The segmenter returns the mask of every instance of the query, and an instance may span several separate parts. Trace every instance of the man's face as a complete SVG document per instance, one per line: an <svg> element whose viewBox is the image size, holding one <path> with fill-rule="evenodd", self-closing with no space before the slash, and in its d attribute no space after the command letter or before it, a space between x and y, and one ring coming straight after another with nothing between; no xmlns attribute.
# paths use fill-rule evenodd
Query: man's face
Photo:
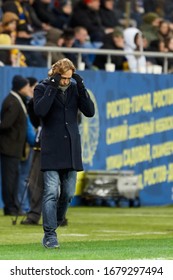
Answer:
<svg viewBox="0 0 173 280"><path fill-rule="evenodd" d="M120 48L124 48L124 38L121 36L117 36L113 38L114 43L116 47Z"/></svg>
<svg viewBox="0 0 173 280"><path fill-rule="evenodd" d="M80 31L78 31L75 35L76 39L79 40L80 43L85 43L87 40L89 36L87 30L86 29L82 29L81 27Z"/></svg>
<svg viewBox="0 0 173 280"><path fill-rule="evenodd" d="M59 83L61 87L62 86L68 86L70 82L71 77L72 79L72 75L73 73L71 69L67 71L63 74L61 74L61 78Z"/></svg>
<svg viewBox="0 0 173 280"><path fill-rule="evenodd" d="M30 89L29 82L28 84L21 89L20 89L19 93L23 95L24 96L30 96Z"/></svg>
<svg viewBox="0 0 173 280"><path fill-rule="evenodd" d="M100 7L100 0L92 0L92 1L87 4L87 5L90 9L98 11Z"/></svg>

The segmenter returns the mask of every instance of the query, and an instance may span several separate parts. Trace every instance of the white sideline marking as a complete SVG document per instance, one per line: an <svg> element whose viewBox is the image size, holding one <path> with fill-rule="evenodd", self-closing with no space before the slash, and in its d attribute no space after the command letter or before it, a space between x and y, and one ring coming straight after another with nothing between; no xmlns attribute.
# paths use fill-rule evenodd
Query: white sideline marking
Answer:
<svg viewBox="0 0 173 280"><path fill-rule="evenodd" d="M131 236L131 235L135 236L134 235L138 236L143 235L165 235L171 233L169 232L152 232L154 231L148 232L133 232L125 231L109 230L94 230L96 231L92 231L91 234L81 234L77 233L65 234L60 234L63 236L72 236L77 237L75 236L82 237L86 237L92 235L92 233L96 232L98 236L108 236L106 235L110 233L110 234L114 233L118 234L115 236L123 235L127 235Z"/></svg>
<svg viewBox="0 0 173 280"><path fill-rule="evenodd" d="M91 232L99 232L112 233L122 233L127 232L129 231L115 230L95 230Z"/></svg>
<svg viewBox="0 0 173 280"><path fill-rule="evenodd" d="M154 235L152 234L157 235L165 235L169 233L170 232L154 232L150 231L152 232L139 232L133 233L135 232L129 233L131 234L124 233L124 235L147 235L145 234L149 235L151 234Z"/></svg>
<svg viewBox="0 0 173 280"><path fill-rule="evenodd" d="M168 234L171 233L167 231L163 232L152 232L154 231L148 232L134 232L124 231L108 230L101 230L103 231L95 230L97 231L92 231L95 232L110 233L114 233L126 235L141 235L150 234L161 235Z"/></svg>
<svg viewBox="0 0 173 280"><path fill-rule="evenodd" d="M80 237L85 236L89 236L89 234L81 234L75 233L77 234L60 234L63 236L82 236Z"/></svg>
<svg viewBox="0 0 173 280"><path fill-rule="evenodd" d="M117 217L118 215L121 216L133 216L137 217L135 216L142 217L140 216L145 217L159 217L157 216L162 217L169 217L167 218L171 217L170 218L172 217L172 213L169 214L171 215L161 214L157 213L157 215L155 215L151 213L145 214L147 213L135 214L137 213L128 214L124 214L116 213Z"/></svg>
<svg viewBox="0 0 173 280"><path fill-rule="evenodd" d="M142 214L133 213L129 214L131 213L125 214L127 213L119 213L113 212L115 213L106 213L108 214L102 213L92 213L87 215L90 216L103 216L101 217L105 216L106 217L112 215L116 217L116 216L120 216L135 217L158 217L156 218L160 217L163 217L172 218L172 213L169 214L171 215L161 214L157 213L157 215L155 215L151 213L140 213ZM79 212L78 215L80 215Z"/></svg>

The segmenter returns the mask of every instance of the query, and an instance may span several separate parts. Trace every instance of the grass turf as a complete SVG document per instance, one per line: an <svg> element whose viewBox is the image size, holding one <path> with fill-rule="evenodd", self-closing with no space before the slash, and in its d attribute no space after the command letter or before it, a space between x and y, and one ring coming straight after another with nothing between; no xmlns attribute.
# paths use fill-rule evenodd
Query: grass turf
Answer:
<svg viewBox="0 0 173 280"><path fill-rule="evenodd" d="M11 217L7 216L3 216L2 209L0 212L0 259L3 260L56 260L110 260L157 259L173 259L173 207L152 207L130 208L89 207L70 207L67 216L69 222L68 226L59 228L57 231L61 249L46 249L42 247L41 242L43 235L43 231L42 226L28 226L20 225L21 217L19 217L16 225L12 225Z"/></svg>

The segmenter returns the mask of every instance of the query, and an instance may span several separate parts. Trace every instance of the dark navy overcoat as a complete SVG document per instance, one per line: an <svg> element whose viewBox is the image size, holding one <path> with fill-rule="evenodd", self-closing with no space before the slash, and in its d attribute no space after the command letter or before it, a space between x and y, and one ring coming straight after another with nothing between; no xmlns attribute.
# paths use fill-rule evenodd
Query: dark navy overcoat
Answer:
<svg viewBox="0 0 173 280"><path fill-rule="evenodd" d="M84 87L79 93L76 84L72 80L66 91L66 100L63 102L62 92L59 88L55 88L50 85L47 78L36 86L34 92L34 112L41 118L42 124L41 147L41 170L51 170L70 169L78 171L83 170L81 151L81 143L77 120L78 110L79 110L87 117L93 117L95 112L94 105L86 89Z"/></svg>

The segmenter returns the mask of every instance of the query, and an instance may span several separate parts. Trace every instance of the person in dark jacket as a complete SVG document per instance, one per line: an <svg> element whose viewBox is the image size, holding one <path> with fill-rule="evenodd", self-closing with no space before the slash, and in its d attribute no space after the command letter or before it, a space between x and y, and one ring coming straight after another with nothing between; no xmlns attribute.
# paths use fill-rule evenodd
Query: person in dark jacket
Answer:
<svg viewBox="0 0 173 280"><path fill-rule="evenodd" d="M123 50L124 45L124 41L122 29L120 27L116 27L112 33L106 35L102 46L100 49L117 50ZM115 63L115 69L118 70L123 70L124 66L124 64L126 60L125 56L122 55L120 56L111 55L111 61L114 65ZM107 55L98 55L100 54L96 55L93 65L99 68L100 69L105 69L105 65L107 62Z"/></svg>
<svg viewBox="0 0 173 280"><path fill-rule="evenodd" d="M52 9L56 16L57 20L57 27L63 30L68 27L68 24L72 14L73 10L73 6L71 0L54 0L53 3L53 7Z"/></svg>
<svg viewBox="0 0 173 280"><path fill-rule="evenodd" d="M3 102L2 106L0 128L0 145L1 165L2 187L2 197L4 205L4 215L19 215L19 203L17 197L18 189L19 169L20 161L23 155L24 151L26 138L27 128L27 113L24 99L25 99L28 94L29 90L29 81L21 76L17 75L13 77L12 84L12 89L8 95Z"/></svg>
<svg viewBox="0 0 173 280"><path fill-rule="evenodd" d="M40 117L42 122L41 145L41 170L43 171L44 181L43 199L42 204L43 223L44 235L42 243L47 248L58 248L59 246L57 238L56 229L62 222L64 218L75 191L76 179L77 171L83 170L81 154L81 145L77 117L78 119L78 109L87 117L93 117L95 112L94 105L84 85L83 80L79 75L75 73L75 68L73 63L67 58L63 58L55 63L51 68L48 74L49 78L45 79L35 87L34 94L34 112ZM76 82L72 81L72 77Z"/></svg>
<svg viewBox="0 0 173 280"><path fill-rule="evenodd" d="M119 26L119 22L120 16L119 19L115 11L114 4L115 6L115 1L113 0L101 0L100 3L101 3L99 11L100 16L102 24L104 27L105 28L109 28L113 30L118 24Z"/></svg>
<svg viewBox="0 0 173 280"><path fill-rule="evenodd" d="M19 183L18 192L18 199L20 203L20 208L23 213L27 213L30 209L30 195L29 191L28 184L29 179L28 179L33 157L33 147L35 143L36 133L35 127L34 127L32 123L27 109L27 114L28 114L27 121L27 134L26 139L25 154L22 159L20 163ZM26 108L28 108L28 106L28 105L33 97L33 94L34 88L37 83L37 79L34 77L27 77L28 82L29 81L30 90L26 99Z"/></svg>
<svg viewBox="0 0 173 280"><path fill-rule="evenodd" d="M74 5L73 12L71 18L69 22L69 26L73 28L79 26L85 27L87 30L90 37L91 41L96 43L98 42L102 42L104 36L107 32L107 31L102 24L99 12L100 6L100 1L98 0L80 0Z"/></svg>
<svg viewBox="0 0 173 280"><path fill-rule="evenodd" d="M40 20L41 21L52 26L52 27L56 27L59 28L58 19L58 18L54 12L52 10L50 6L51 0L46 0L48 1L42 0L36 0L38 1L34 1L33 5L32 5L37 15L37 16Z"/></svg>

